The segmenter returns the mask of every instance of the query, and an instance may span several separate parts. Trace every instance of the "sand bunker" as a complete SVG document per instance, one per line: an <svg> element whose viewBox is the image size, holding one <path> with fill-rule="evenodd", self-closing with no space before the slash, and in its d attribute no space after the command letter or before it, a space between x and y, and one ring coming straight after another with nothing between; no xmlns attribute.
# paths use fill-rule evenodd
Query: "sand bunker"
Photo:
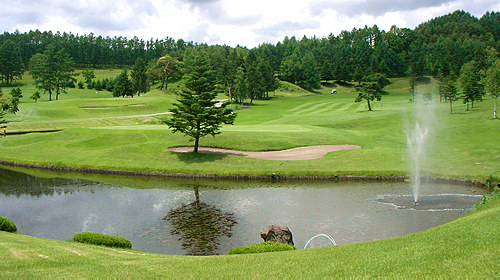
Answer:
<svg viewBox="0 0 500 280"><path fill-rule="evenodd" d="M246 156L259 159L276 160L302 160L317 159L325 156L327 153L335 151L357 149L362 147L355 145L318 145L316 146L300 147L286 150L276 151L253 152L232 150L219 148L199 147L199 152L204 153L211 153ZM193 151L193 147L177 147L173 148L169 148L170 151L184 153Z"/></svg>

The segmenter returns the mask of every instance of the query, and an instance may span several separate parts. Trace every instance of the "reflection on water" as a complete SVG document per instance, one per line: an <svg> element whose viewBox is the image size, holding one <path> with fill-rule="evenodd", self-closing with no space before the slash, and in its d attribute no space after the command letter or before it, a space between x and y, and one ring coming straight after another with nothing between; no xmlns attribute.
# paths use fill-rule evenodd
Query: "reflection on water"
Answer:
<svg viewBox="0 0 500 280"><path fill-rule="evenodd" d="M122 236L132 241L134 249L167 254L225 254L230 248L262 242L259 233L266 225L277 224L290 227L297 248L302 248L310 238L320 233L332 236L338 244L361 242L404 235L432 227L457 217L472 207L473 201L478 201L483 190L478 188L443 184L428 186L424 195L457 194L474 197L470 200L455 202L463 206L451 211L413 211L401 210L388 203L375 203L372 199L383 197L398 197L405 203L405 197L411 193L410 185L404 183L328 182L284 182L172 181L163 179L102 176L91 180L52 178L50 173L40 173L44 178L0 168L0 214L14 221L21 233L32 236L63 240L69 240L75 232L92 231ZM331 245L325 238L315 238L307 248ZM77 175L84 179L91 175ZM440 203L449 203L445 197ZM96 183L94 179L106 183Z"/></svg>
<svg viewBox="0 0 500 280"><path fill-rule="evenodd" d="M171 233L173 235L180 235L179 239L182 243L182 248L188 251L188 255L212 255L217 254L218 248L220 244L217 237L223 236L232 237L232 227L238 222L233 218L234 214L222 211L213 206L200 201L198 188L195 186L195 201L189 204L184 204L174 209L169 210L167 215L163 219L170 221L173 226Z"/></svg>

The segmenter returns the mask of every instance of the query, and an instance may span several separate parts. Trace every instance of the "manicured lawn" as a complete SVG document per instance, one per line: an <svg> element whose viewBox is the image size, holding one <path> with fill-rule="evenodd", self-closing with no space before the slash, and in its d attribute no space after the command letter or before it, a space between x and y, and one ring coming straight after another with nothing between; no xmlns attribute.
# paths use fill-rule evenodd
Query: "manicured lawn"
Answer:
<svg viewBox="0 0 500 280"><path fill-rule="evenodd" d="M178 154L168 151L168 147L190 145L189 138L172 133L159 121L169 116L142 116L169 111L176 95L155 90L137 98L113 98L110 93L73 89L59 101L34 103L29 97L34 89L27 77L23 82L23 101L18 115L9 117L8 130L27 131L31 130L64 129L53 133L36 133L0 138L0 160L45 165L175 173L210 174L352 175L409 175L409 163L406 144L406 132L414 127L416 112L423 110L429 129L428 153L423 167L426 174L435 176L484 180L490 176L500 177L500 121L492 119L493 101L488 96L468 113L459 101L454 104L454 114L449 114L449 104L440 103L436 94L432 103L424 106L408 102L408 80L396 79L388 86L381 102L373 102L374 111L368 113L366 103L353 103L356 93L352 87L337 87L338 94L330 95L331 87L325 87L313 93L301 91L292 85L283 87L268 101L255 101L251 109L239 110L235 125L223 128L223 133L215 138L207 137L201 139L202 145L254 151L263 150L277 150L310 145L333 144L352 144L362 146L359 150L337 151L319 159L299 161L276 161L212 154ZM185 256L169 256L28 237L23 235L0 232L0 278L261 278L454 278L499 278L500 226L500 201L435 228L407 236L373 242L287 252L232 256L191 257ZM435 85L432 81L417 88L421 92L435 92ZM98 70L98 78L118 74L120 70Z"/></svg>
<svg viewBox="0 0 500 280"><path fill-rule="evenodd" d="M18 279L23 278L194 278L236 278L240 279L271 278L275 279L290 278L304 279L319 278L398 278L410 279L437 278L453 279L462 278L485 279L497 279L500 275L500 241L500 201L496 201L483 209L473 212L440 226L418 233L401 237L371 242L304 250L244 255L196 257L159 255L136 251L110 248L30 237L19 234L0 232L0 278Z"/></svg>
<svg viewBox="0 0 500 280"><path fill-rule="evenodd" d="M212 154L178 154L168 151L167 147L191 145L189 138L171 132L160 122L169 115L154 117L144 115L169 111L176 95L155 90L141 97L129 98L112 98L110 93L104 92L97 94L74 89L60 101L23 102L19 114L11 118L13 122L9 123L8 130L26 130L65 129L60 132L11 136L0 139L0 160L49 165L173 173L216 174L253 174L264 175L273 173L285 175L409 175L409 163L406 144L406 132L414 127L415 111L424 109L430 127L424 171L433 176L484 180L491 175L500 177L500 121L491 119L493 100L487 97L469 112L465 112L465 105L455 101L454 114L450 114L448 104L439 102L439 97L434 95L434 102L425 106L409 102L408 83L407 79L395 79L386 89L387 93L380 102L373 102L374 111L368 113L366 102L354 103L355 92L353 88L337 87L338 93L331 95L328 86L315 93L300 91L277 91L273 99L265 101L255 101L251 109L239 110L234 126L224 127L222 134L214 138L209 136L201 139L201 145L254 151L261 150L277 150L310 145L333 144L352 144L362 146L359 150L332 152L322 159L299 161L273 161ZM420 92L435 91L435 82L418 86Z"/></svg>

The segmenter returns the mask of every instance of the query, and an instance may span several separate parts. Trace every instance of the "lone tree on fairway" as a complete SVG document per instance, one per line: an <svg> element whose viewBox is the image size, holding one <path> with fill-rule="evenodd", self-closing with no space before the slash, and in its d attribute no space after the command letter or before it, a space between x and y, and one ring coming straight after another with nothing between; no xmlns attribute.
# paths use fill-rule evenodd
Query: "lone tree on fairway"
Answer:
<svg viewBox="0 0 500 280"><path fill-rule="evenodd" d="M180 97L172 110L172 118L165 122L173 132L181 132L193 138L195 142L194 148L194 152L198 153L199 141L200 138L209 134L213 136L220 134L220 130L221 124L233 124L235 116L231 109L226 108L227 102L220 107L216 107L214 88L212 73L207 56L203 53L199 53L194 56L189 64L189 72L186 76L186 84L187 90L180 93Z"/></svg>
<svg viewBox="0 0 500 280"><path fill-rule="evenodd" d="M356 87L357 92L358 90L358 95L355 100L355 102L361 102L363 99L367 101L367 104L370 112L372 110L370 102L371 101L375 100L380 101L382 97L382 89L391 82L384 75L379 73L375 73L370 75L364 76L360 85Z"/></svg>

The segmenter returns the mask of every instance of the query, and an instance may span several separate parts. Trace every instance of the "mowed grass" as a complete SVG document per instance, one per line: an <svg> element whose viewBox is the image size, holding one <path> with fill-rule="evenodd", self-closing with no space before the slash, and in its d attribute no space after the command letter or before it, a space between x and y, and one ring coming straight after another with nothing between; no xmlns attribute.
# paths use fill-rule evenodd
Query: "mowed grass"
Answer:
<svg viewBox="0 0 500 280"><path fill-rule="evenodd" d="M208 136L201 139L201 145L253 151L278 150L311 145L334 144L352 144L362 146L359 150L340 151L331 153L321 159L296 161L282 161L262 160L236 156L212 154L179 154L168 151L168 147L192 145L188 137L170 132L167 126L158 123L169 115L154 117L144 115L169 111L176 95L155 90L141 97L129 98L112 98L110 93L99 93L107 96L98 99L91 91L86 98L72 98L72 92L64 100L34 104L28 102L21 104L21 110L6 129L32 130L51 129L65 129L60 132L11 136L0 139L0 159L15 162L48 165L172 173L265 175L273 173L284 175L408 175L410 162L407 151L406 132L414 128L416 111L424 109L430 127L423 173L433 176L484 180L490 176L500 177L500 121L492 119L493 100L487 96L483 102L477 102L471 111L465 112L465 104L454 102L454 114L449 114L449 104L439 102L439 97L435 95L432 104L409 103L408 79L394 79L380 102L372 102L374 111L368 112L366 102L354 103L356 94L354 88L337 86L337 94L330 94L331 87L325 87L314 93L299 91L287 92L277 91L274 98L264 101L255 101L251 109L239 110L234 126L225 126L217 137ZM435 92L435 82L418 85L417 92Z"/></svg>
<svg viewBox="0 0 500 280"><path fill-rule="evenodd" d="M425 231L401 237L371 242L293 251L244 255L194 257L161 255L131 250L110 248L30 237L19 234L0 232L0 277L10 279L35 278L168 278L197 279L218 278L222 279L289 278L299 279L350 278L378 278L421 279L425 278L462 279L498 279L500 275L500 241L500 201L496 201L479 210L474 211L453 221Z"/></svg>
<svg viewBox="0 0 500 280"><path fill-rule="evenodd" d="M145 115L168 112L169 108L175 99L174 95L154 89L146 95L130 98L113 97L111 92L88 89L68 88L68 94L61 94L58 101L49 101L49 94L41 94L41 98L36 102L30 98L32 93L37 90L30 75L26 72L19 84L23 94L18 114L8 116L7 130L12 132L21 131L29 131L52 130L79 127L86 127L139 124L146 123L159 123L156 119ZM114 78L122 71L118 69L95 70L96 79ZM2 87L4 95L8 97L12 88ZM83 78L80 74L77 78L79 82Z"/></svg>

